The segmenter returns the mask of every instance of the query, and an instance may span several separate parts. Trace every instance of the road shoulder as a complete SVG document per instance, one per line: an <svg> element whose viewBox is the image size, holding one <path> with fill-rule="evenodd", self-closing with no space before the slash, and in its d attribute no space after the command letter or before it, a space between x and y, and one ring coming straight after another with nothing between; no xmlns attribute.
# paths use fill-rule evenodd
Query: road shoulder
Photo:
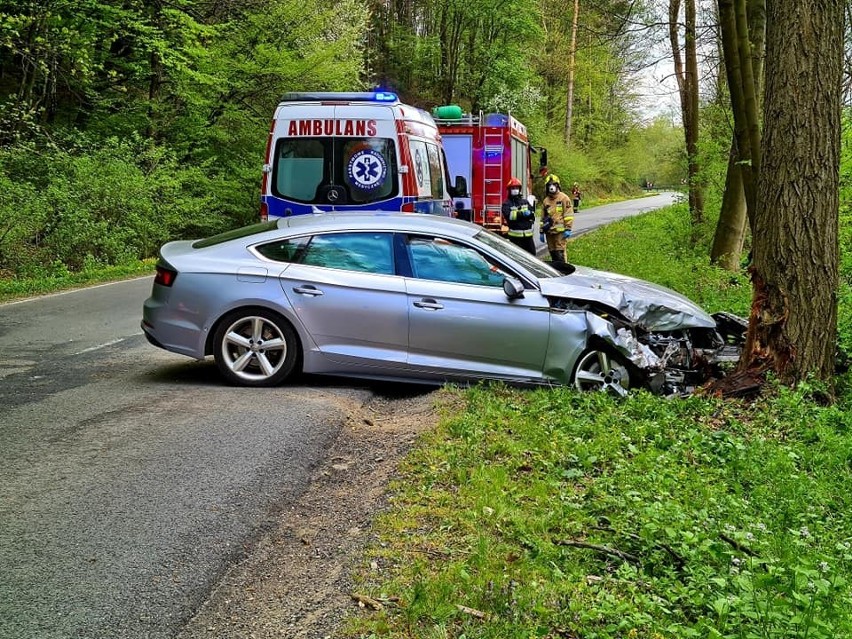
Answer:
<svg viewBox="0 0 852 639"><path fill-rule="evenodd" d="M179 639L217 638L221 639L286 637L292 639L332 637L347 613L357 605L351 598L351 568L360 558L369 535L372 520L386 505L386 489L399 463L414 444L419 434L435 425L438 415L435 405L441 392L424 392L404 399L375 398L365 405L352 404L346 407L346 424L321 465L313 474L310 488L280 518L280 525L268 533L250 550L246 559L229 570L203 606L178 635Z"/></svg>

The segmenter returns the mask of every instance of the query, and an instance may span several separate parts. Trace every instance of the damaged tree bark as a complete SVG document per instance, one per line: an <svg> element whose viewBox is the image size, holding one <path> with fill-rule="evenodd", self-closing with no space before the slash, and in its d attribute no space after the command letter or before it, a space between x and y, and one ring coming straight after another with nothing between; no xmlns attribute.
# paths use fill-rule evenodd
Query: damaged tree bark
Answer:
<svg viewBox="0 0 852 639"><path fill-rule="evenodd" d="M767 20L766 87L763 116L764 127L753 230L753 263L750 269L753 283L753 298L748 335L739 370L773 370L784 383L792 384L811 376L830 383L834 373L837 315L840 119L844 0L775 0Z"/></svg>

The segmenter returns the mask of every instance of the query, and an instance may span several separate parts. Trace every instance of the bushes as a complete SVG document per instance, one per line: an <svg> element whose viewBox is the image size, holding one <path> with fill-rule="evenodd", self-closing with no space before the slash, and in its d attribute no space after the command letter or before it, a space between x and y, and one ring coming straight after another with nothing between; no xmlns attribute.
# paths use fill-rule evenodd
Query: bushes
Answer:
<svg viewBox="0 0 852 639"><path fill-rule="evenodd" d="M138 139L120 140L111 139L100 145L69 150L17 146L3 151L0 158L0 269L14 276L49 275L57 268L78 271L86 265L119 265L154 255L163 242L180 237L207 235L244 221L245 217L237 219L217 205L216 191L223 187L203 167L182 165L172 153ZM228 183L226 191L238 191L241 185Z"/></svg>

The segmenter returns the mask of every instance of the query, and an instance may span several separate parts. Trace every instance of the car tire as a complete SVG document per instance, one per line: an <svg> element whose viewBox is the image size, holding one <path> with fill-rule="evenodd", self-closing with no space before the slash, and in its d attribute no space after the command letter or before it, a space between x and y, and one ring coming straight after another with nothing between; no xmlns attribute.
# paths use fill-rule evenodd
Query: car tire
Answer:
<svg viewBox="0 0 852 639"><path fill-rule="evenodd" d="M294 371L299 353L299 341L295 331L287 320L278 314L264 309L254 308L231 312L221 320L214 335L214 359L222 375L232 384L244 386L265 387L278 385L287 379Z"/></svg>
<svg viewBox="0 0 852 639"><path fill-rule="evenodd" d="M573 387L582 391L608 391L619 396L625 396L629 389L635 386L631 377L630 372L623 358L603 349L593 347L585 350L578 359L571 378Z"/></svg>

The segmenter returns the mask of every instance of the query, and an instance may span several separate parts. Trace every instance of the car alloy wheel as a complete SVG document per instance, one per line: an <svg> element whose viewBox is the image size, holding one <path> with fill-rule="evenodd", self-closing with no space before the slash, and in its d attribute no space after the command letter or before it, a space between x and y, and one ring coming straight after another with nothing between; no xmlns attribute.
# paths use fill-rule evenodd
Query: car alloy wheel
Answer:
<svg viewBox="0 0 852 639"><path fill-rule="evenodd" d="M594 349L590 349L581 356L576 367L574 377L574 386L578 389L584 391L608 391L620 396L625 396L630 386L630 375L628 370L622 362L605 351Z"/></svg>
<svg viewBox="0 0 852 639"><path fill-rule="evenodd" d="M219 369L228 380L239 385L256 386L271 386L280 383L290 375L295 365L298 346L296 335L288 322L276 314L260 309L235 312L224 318L216 332L214 358Z"/></svg>

